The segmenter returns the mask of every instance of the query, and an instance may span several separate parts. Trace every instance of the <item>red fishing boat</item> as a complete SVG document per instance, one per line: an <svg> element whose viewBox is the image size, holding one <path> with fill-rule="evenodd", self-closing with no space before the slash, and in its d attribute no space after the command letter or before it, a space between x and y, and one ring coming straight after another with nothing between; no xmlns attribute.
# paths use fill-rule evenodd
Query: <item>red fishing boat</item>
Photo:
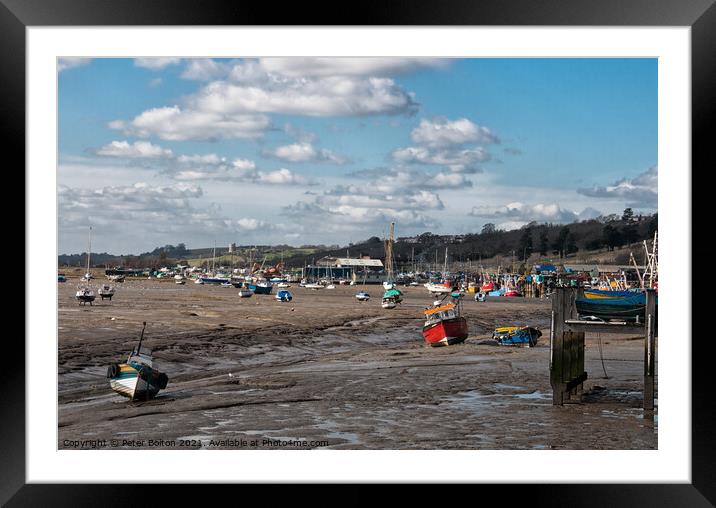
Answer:
<svg viewBox="0 0 716 508"><path fill-rule="evenodd" d="M437 346L450 345L462 342L468 337L468 329L466 319L459 314L459 306L454 303L449 303L425 310L426 321L423 327L422 332L425 341L432 346Z"/></svg>
<svg viewBox="0 0 716 508"><path fill-rule="evenodd" d="M485 282L480 288L482 292L487 293L491 292L496 290L496 285L492 282Z"/></svg>

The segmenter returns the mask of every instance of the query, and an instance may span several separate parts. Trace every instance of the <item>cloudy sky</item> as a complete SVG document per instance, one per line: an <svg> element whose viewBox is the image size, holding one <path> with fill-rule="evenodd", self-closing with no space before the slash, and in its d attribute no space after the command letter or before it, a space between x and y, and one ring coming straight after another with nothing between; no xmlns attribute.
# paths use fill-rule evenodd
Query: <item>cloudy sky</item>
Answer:
<svg viewBox="0 0 716 508"><path fill-rule="evenodd" d="M58 178L60 254L86 251L87 227L93 226L93 250L124 254L144 252L165 244L185 243L189 248L243 244L346 244L385 234L391 221L396 221L396 234L479 232L487 221L509 230L531 221L565 223L621 211L628 205L641 212L657 211L657 61L653 59L468 59L344 58L193 59L170 58L112 59L68 58L58 60L59 102L59 157Z"/></svg>

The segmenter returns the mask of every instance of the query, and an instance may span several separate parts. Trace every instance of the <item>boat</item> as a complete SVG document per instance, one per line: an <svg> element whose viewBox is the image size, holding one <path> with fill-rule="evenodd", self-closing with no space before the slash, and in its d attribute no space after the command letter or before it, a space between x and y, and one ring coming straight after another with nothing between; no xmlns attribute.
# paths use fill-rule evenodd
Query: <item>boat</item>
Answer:
<svg viewBox="0 0 716 508"><path fill-rule="evenodd" d="M361 291L355 295L355 298L359 301L368 301L370 298L370 294L365 291Z"/></svg>
<svg viewBox="0 0 716 508"><path fill-rule="evenodd" d="M584 291L584 297L590 299L605 299L614 298L631 297L641 292L641 290L637 288L630 290L611 290L589 289Z"/></svg>
<svg viewBox="0 0 716 508"><path fill-rule="evenodd" d="M613 320L632 322L644 322L646 311L646 293L635 293L630 296L618 296L614 298L594 298L580 297L575 300L578 314L580 318L584 318L608 321ZM658 296L656 296L656 304L658 310Z"/></svg>
<svg viewBox="0 0 716 508"><path fill-rule="evenodd" d="M387 309L392 309L396 307L397 305L395 301L391 299L383 299L382 303L381 304L382 308Z"/></svg>
<svg viewBox="0 0 716 508"><path fill-rule="evenodd" d="M468 337L468 328L466 319L460 315L460 303L447 303L424 310L426 320L422 330L423 337L427 344L434 346L438 346L451 345L463 342Z"/></svg>
<svg viewBox="0 0 716 508"><path fill-rule="evenodd" d="M107 279L113 282L117 282L120 283L124 282L125 278L125 275L117 274L113 274L115 275L107 275Z"/></svg>
<svg viewBox="0 0 716 508"><path fill-rule="evenodd" d="M195 284L203 285L204 283L201 277L197 278L194 281Z"/></svg>
<svg viewBox="0 0 716 508"><path fill-rule="evenodd" d="M291 301L293 297L291 293L289 291L285 290L279 290L276 294L275 299L282 302L289 302Z"/></svg>
<svg viewBox="0 0 716 508"><path fill-rule="evenodd" d="M234 286L234 284L230 282L225 282L220 284L221 287L233 288Z"/></svg>
<svg viewBox="0 0 716 508"><path fill-rule="evenodd" d="M114 295L115 289L114 287L107 284L101 286L98 292L98 293L101 298L101 300L107 299L111 300Z"/></svg>
<svg viewBox="0 0 716 508"><path fill-rule="evenodd" d="M383 294L382 303L382 307L387 309L391 309L396 307L398 303L401 303L403 299L403 294L400 290L396 289L390 289Z"/></svg>
<svg viewBox="0 0 716 508"><path fill-rule="evenodd" d="M66 276L63 274L58 274L58 282L66 282Z"/></svg>
<svg viewBox="0 0 716 508"><path fill-rule="evenodd" d="M434 295L441 294L449 294L453 291L453 286L451 281L447 280L438 283L432 282L424 283L424 287L428 289L429 293Z"/></svg>
<svg viewBox="0 0 716 508"><path fill-rule="evenodd" d="M509 327L499 327L494 330L493 337L500 345L512 345L532 347L536 345L537 341L542 334L541 331L535 328L527 326L513 326Z"/></svg>
<svg viewBox="0 0 716 508"><path fill-rule="evenodd" d="M96 297L95 292L88 286L79 286L75 296L81 306L87 303L92 304ZM87 271L81 280L84 281L89 281L92 277L90 271L91 243L91 227L89 227L88 244Z"/></svg>
<svg viewBox="0 0 716 508"><path fill-rule="evenodd" d="M315 290L320 289L324 289L325 286L321 284L317 283L308 283L303 285L303 287L307 289L311 289Z"/></svg>
<svg viewBox="0 0 716 508"><path fill-rule="evenodd" d="M203 284L218 285L222 285L228 283L230 286L230 279L226 277L212 277L207 276L203 277L199 277L197 284L198 283Z"/></svg>
<svg viewBox="0 0 716 508"><path fill-rule="evenodd" d="M258 282L249 284L249 288L256 294L271 294L273 285L270 281L266 280Z"/></svg>
<svg viewBox="0 0 716 508"><path fill-rule="evenodd" d="M81 305L84 305L89 302L91 306L94 299L95 301L96 296L93 290L89 287L79 287L76 293L76 298Z"/></svg>
<svg viewBox="0 0 716 508"><path fill-rule="evenodd" d="M325 289L335 289L335 285L333 284L329 284L325 286Z"/></svg>
<svg viewBox="0 0 716 508"><path fill-rule="evenodd" d="M240 298L247 298L253 296L254 292L249 286L245 286L241 287L238 293Z"/></svg>
<svg viewBox="0 0 716 508"><path fill-rule="evenodd" d="M184 285L186 282L186 278L182 275L177 274L177 275L174 276L175 284L180 285Z"/></svg>
<svg viewBox="0 0 716 508"><path fill-rule="evenodd" d="M494 291L498 289L497 288L494 282L484 282L480 288L481 291L486 294Z"/></svg>
<svg viewBox="0 0 716 508"><path fill-rule="evenodd" d="M507 297L519 297L524 296L519 291L512 289L514 290L506 290L502 295L502 296Z"/></svg>
<svg viewBox="0 0 716 508"><path fill-rule="evenodd" d="M139 400L143 401L150 400L162 389L166 388L169 376L154 369L150 350L142 350L142 344L146 323L144 322L138 346L130 353L126 363L114 363L109 366L107 372L111 388L117 393L128 398L132 401Z"/></svg>
<svg viewBox="0 0 716 508"><path fill-rule="evenodd" d="M277 285L278 288L288 288L292 286L289 283L285 282L279 282Z"/></svg>

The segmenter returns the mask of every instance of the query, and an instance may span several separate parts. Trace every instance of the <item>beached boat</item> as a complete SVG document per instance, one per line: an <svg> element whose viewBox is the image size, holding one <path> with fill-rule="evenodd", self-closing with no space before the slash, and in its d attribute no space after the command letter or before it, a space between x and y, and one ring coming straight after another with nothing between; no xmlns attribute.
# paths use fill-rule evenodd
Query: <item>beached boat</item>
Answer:
<svg viewBox="0 0 716 508"><path fill-rule="evenodd" d="M289 283L285 282L279 282L277 285L278 288L288 288L292 286Z"/></svg>
<svg viewBox="0 0 716 508"><path fill-rule="evenodd" d="M76 298L81 305L84 305L89 302L91 306L94 299L95 301L96 296L93 290L89 287L79 287L76 293Z"/></svg>
<svg viewBox="0 0 716 508"><path fill-rule="evenodd" d="M242 287L241 287L238 293L239 297L243 298L247 298L253 296L254 292L250 287L246 286Z"/></svg>
<svg viewBox="0 0 716 508"><path fill-rule="evenodd" d="M320 289L324 289L325 287L324 285L317 283L308 283L303 285L303 287L307 289L311 289L315 290Z"/></svg>
<svg viewBox="0 0 716 508"><path fill-rule="evenodd" d="M500 345L511 345L533 347L536 345L537 341L542 334L541 331L535 328L527 326L514 326L510 327L500 327L495 329L493 333L493 337Z"/></svg>
<svg viewBox="0 0 716 508"><path fill-rule="evenodd" d="M102 285L98 291L98 293L101 298L101 300L107 299L111 300L114 295L115 291L114 287L107 284L103 285Z"/></svg>
<svg viewBox="0 0 716 508"><path fill-rule="evenodd" d="M117 274L113 274L115 275L107 275L107 279L113 282L122 283L125 279L125 275Z"/></svg>
<svg viewBox="0 0 716 508"><path fill-rule="evenodd" d="M290 302L293 298L292 294L289 291L285 290L279 290L276 294L275 299L282 302Z"/></svg>
<svg viewBox="0 0 716 508"><path fill-rule="evenodd" d="M431 346L437 346L450 345L462 342L468 337L468 326L465 318L460 315L459 303L448 303L424 310L426 320L422 332L424 340Z"/></svg>
<svg viewBox="0 0 716 508"><path fill-rule="evenodd" d="M186 278L182 275L176 275L174 276L175 284L180 285L184 285L186 282Z"/></svg>
<svg viewBox="0 0 716 508"><path fill-rule="evenodd" d="M66 282L66 276L62 274L58 274L58 282Z"/></svg>
<svg viewBox="0 0 716 508"><path fill-rule="evenodd" d="M453 289L453 285L451 281L447 280L442 282L437 283L433 282L429 282L423 285L430 293L435 295L440 294L447 294L451 293Z"/></svg>
<svg viewBox="0 0 716 508"><path fill-rule="evenodd" d="M359 301L368 301L370 298L370 294L365 291L361 291L355 295L355 298Z"/></svg>
<svg viewBox="0 0 716 508"><path fill-rule="evenodd" d="M523 296L522 293L516 290L512 289L513 290L506 290L502 295L502 296L507 297L519 297Z"/></svg>
<svg viewBox="0 0 716 508"><path fill-rule="evenodd" d="M116 363L109 365L107 373L111 387L115 392L132 400L148 400L152 398L162 389L166 388L168 381L167 375L153 368L151 351L142 350L142 343L146 322L144 322L138 346L130 353L126 363Z"/></svg>
<svg viewBox="0 0 716 508"><path fill-rule="evenodd" d="M203 284L216 285L222 285L231 282L229 278L225 277L210 277L207 276L203 277L199 277L199 283Z"/></svg>
<svg viewBox="0 0 716 508"><path fill-rule="evenodd" d="M403 299L403 294L400 290L396 289L390 289L383 294L382 303L382 307L386 309L391 309L396 307L398 303L401 303Z"/></svg>
<svg viewBox="0 0 716 508"><path fill-rule="evenodd" d="M254 283L249 284L249 288L256 294L271 294L273 285L271 282L266 280L267 281L262 281Z"/></svg>

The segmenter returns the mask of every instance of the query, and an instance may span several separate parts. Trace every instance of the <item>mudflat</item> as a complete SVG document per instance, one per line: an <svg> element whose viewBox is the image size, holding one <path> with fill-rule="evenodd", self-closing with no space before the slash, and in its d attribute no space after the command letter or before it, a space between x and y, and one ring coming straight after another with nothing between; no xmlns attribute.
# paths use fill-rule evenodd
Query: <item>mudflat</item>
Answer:
<svg viewBox="0 0 716 508"><path fill-rule="evenodd" d="M585 396L582 403L552 406L549 378L549 320L551 305L548 299L493 298L477 303L467 294L462 308L471 334L463 344L430 348L422 340L423 310L435 300L422 286L403 288L405 302L390 310L381 308L382 286L336 285L335 289L312 290L292 285L293 302L276 302L274 294L240 298L236 288L193 284L176 285L173 280L130 279L117 284L114 298L81 307L74 299L80 271L58 286L58 448L175 449L524 449L657 449L657 415L642 410L643 338L612 335L587 335ZM137 342L144 320L147 324L143 346L152 349L155 367L170 376L168 386L149 402L130 402L112 391L105 373L109 364L124 361ZM536 348L497 346L490 339L495 326L530 325L543 330ZM355 300L357 290L365 289L373 296L367 303ZM92 285L96 288L106 280L98 273Z"/></svg>

